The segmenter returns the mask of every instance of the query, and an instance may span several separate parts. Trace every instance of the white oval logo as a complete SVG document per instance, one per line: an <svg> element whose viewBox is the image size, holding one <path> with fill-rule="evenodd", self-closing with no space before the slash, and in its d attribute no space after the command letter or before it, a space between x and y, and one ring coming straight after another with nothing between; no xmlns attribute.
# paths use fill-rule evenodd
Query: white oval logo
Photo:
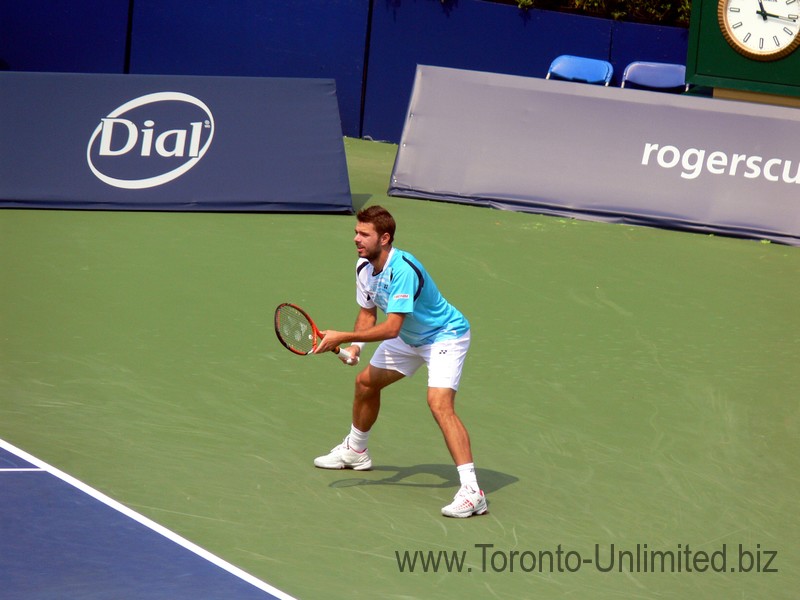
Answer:
<svg viewBox="0 0 800 600"><path fill-rule="evenodd" d="M179 177L194 167L206 153L213 139L215 127L213 115L205 103L190 95L178 92L159 92L141 96L118 107L101 120L91 136L87 149L87 162L94 175L107 184L124 189L143 189L162 185Z"/></svg>

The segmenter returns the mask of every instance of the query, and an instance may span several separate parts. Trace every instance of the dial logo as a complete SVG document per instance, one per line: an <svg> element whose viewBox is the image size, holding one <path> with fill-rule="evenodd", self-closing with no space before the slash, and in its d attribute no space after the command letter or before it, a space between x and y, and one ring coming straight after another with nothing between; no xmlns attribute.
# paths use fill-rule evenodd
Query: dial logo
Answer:
<svg viewBox="0 0 800 600"><path fill-rule="evenodd" d="M100 121L92 134L87 147L87 162L94 175L108 185L126 189L145 189L165 184L181 176L197 165L209 149L214 136L215 127L213 115L206 104L191 95L179 92L157 92L130 100L112 111Z"/></svg>

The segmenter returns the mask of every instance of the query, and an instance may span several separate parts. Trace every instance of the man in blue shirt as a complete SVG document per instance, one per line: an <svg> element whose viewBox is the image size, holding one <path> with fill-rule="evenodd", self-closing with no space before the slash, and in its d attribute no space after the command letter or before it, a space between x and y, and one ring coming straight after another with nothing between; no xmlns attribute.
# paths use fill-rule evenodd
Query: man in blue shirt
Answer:
<svg viewBox="0 0 800 600"><path fill-rule="evenodd" d="M442 508L442 514L451 517L466 517L487 513L486 497L478 486L468 432L455 411L454 404L464 362L470 343L470 326L465 317L443 297L421 263L413 255L393 247L396 224L390 213L380 206L371 206L358 213L354 240L359 258L356 265L356 298L360 307L353 332L327 330L317 352L329 351L338 346L351 345L339 357L348 364L355 364L365 342L381 342L368 365L356 378L351 431L329 454L315 458L314 465L320 468L366 470L373 466L367 449L368 434L378 417L382 389L404 377L413 375L424 363L428 370L428 405L443 434L446 444L458 470L461 486L452 503ZM378 324L377 308L386 313L386 319Z"/></svg>

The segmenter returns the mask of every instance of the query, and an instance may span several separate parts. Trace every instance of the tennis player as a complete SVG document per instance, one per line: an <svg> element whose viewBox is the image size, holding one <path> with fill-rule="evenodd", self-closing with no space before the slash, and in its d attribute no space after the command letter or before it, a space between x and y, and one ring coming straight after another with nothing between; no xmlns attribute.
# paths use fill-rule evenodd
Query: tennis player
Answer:
<svg viewBox="0 0 800 600"><path fill-rule="evenodd" d="M315 458L314 463L318 468L368 470L372 464L367 448L369 434L379 414L382 388L414 374L424 363L428 371L427 403L443 434L448 449L456 465L461 485L451 504L442 508L442 515L463 518L487 513L487 501L478 484L467 430L455 411L455 398L470 342L470 325L464 316L443 297L421 263L413 255L393 247L396 224L391 214L381 206L372 206L358 212L354 240L359 258L356 264L356 300L360 307L352 333L330 330L321 332L324 337L316 352L324 352L349 343L349 353L358 357L365 342L380 342L369 364L356 378L351 429L343 441L326 455ZM386 314L386 319L378 324L377 317L378 307ZM355 363L343 353L339 358L349 364Z"/></svg>

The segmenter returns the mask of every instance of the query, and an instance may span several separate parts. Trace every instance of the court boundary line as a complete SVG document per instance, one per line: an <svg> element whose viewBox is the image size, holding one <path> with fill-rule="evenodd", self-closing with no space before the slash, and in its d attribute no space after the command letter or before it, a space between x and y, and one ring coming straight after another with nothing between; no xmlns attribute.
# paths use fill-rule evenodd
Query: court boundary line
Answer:
<svg viewBox="0 0 800 600"><path fill-rule="evenodd" d="M299 600L261 580L172 531L64 472L6 441L0 438L0 448L1 448L34 465L38 469L22 468L12 470L17 471L28 471L45 472L54 476L91 497L175 543L222 569L257 588L274 596L280 600Z"/></svg>
<svg viewBox="0 0 800 600"><path fill-rule="evenodd" d="M44 469L36 467L37 468L25 468L21 467L19 468L0 468L0 473L7 472L46 472Z"/></svg>

